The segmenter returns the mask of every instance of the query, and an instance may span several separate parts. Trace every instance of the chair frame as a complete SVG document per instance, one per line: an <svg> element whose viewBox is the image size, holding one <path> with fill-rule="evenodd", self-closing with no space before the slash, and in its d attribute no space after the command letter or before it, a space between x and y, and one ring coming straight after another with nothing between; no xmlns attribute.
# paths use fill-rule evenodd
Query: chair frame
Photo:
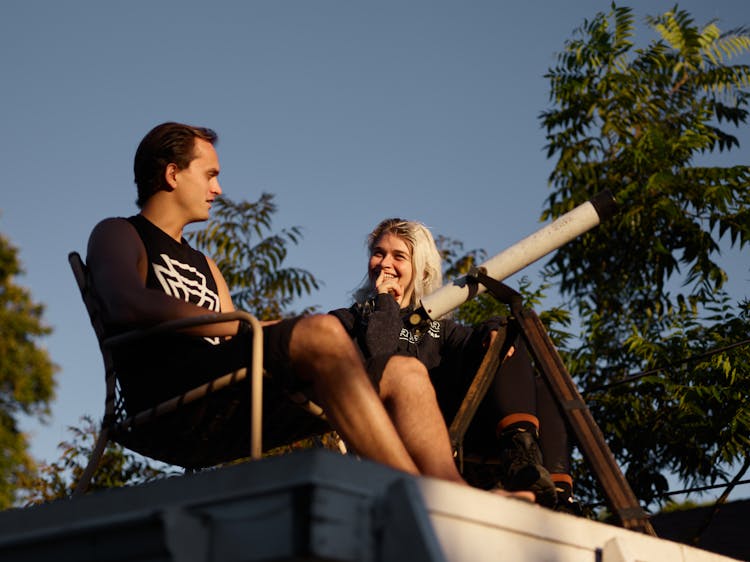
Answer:
<svg viewBox="0 0 750 562"><path fill-rule="evenodd" d="M98 466L109 441L117 442L117 433L130 432L134 429L165 414L173 412L181 406L204 398L215 391L237 383L247 378L247 368L224 375L147 409L125 417L123 402L118 390L118 383L111 351L118 346L146 339L155 335L178 331L191 327L229 321L239 321L248 324L252 328L251 391L251 405L250 434L251 438L250 457L255 460L261 457L262 449L263 381L263 333L261 324L256 317L246 311L236 311L225 313L215 313L168 321L149 328L133 330L111 337L106 337L100 311L100 305L90 278L89 270L79 253L69 252L68 259L97 338L104 363L106 392L105 401L105 410L98 437L86 466L73 492L73 497L85 493Z"/></svg>

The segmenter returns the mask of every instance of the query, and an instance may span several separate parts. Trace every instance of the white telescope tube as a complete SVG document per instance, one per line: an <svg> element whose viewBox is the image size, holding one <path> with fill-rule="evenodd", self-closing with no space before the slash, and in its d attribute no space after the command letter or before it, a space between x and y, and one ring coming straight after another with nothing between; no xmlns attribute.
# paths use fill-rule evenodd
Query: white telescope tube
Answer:
<svg viewBox="0 0 750 562"><path fill-rule="evenodd" d="M617 204L611 192L604 191L525 238L481 264L477 267L483 268L487 276L500 281L524 268L599 224L613 213ZM419 300L420 306L413 316L414 321L418 321L418 317L435 320L486 290L484 286L466 277L462 277Z"/></svg>

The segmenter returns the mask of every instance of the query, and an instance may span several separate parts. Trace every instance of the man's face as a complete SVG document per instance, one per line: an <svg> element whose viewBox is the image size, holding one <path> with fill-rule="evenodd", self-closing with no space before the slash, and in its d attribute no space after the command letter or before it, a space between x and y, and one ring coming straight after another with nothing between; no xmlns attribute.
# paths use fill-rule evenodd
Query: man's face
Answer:
<svg viewBox="0 0 750 562"><path fill-rule="evenodd" d="M176 171L174 175L174 187L179 205L186 216L188 222L193 222L207 220L212 203L217 196L221 195L222 190L219 184L218 177L220 170L218 156L215 149L211 143L202 139L196 138L194 149L195 158L191 161L188 167Z"/></svg>

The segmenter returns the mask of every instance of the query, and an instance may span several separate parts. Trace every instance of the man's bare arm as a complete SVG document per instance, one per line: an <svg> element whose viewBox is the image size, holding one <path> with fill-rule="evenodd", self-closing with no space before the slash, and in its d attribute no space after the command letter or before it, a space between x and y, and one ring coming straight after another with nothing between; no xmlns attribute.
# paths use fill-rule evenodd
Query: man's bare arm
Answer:
<svg viewBox="0 0 750 562"><path fill-rule="evenodd" d="M160 291L146 288L147 259L145 249L134 227L124 219L112 218L100 222L94 229L89 240L87 262L102 306L105 323L134 327L150 326L164 321L210 314L207 309L172 297ZM237 333L238 325L237 321L209 325L193 328L185 332L203 336L230 336ZM224 279L213 264L212 269L218 272L222 310L228 312L234 309Z"/></svg>

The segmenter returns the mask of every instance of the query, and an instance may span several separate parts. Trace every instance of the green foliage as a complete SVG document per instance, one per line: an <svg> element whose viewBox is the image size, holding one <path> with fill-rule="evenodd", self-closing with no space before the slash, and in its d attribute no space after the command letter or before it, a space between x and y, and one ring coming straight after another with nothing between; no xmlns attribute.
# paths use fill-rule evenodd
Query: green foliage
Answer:
<svg viewBox="0 0 750 562"><path fill-rule="evenodd" d="M42 418L48 414L49 404L54 395L54 375L56 368L45 349L39 345L38 340L52 331L42 323L43 306L33 302L28 291L14 283L14 278L22 273L16 250L4 236L0 236L0 510L13 504L15 490L22 475L33 469L33 463L27 452L28 442L18 427L18 415L30 415Z"/></svg>
<svg viewBox="0 0 750 562"><path fill-rule="evenodd" d="M32 505L70 497L84 470L98 436L98 426L89 416L83 416L81 427L68 427L73 436L72 442L63 442L58 445L61 455L59 460L50 464L42 465L37 472L24 476L20 486L23 492L21 502L26 505ZM162 468L156 466L146 459L110 442L106 448L99 466L90 483L90 491L134 485L178 474L173 468L166 466Z"/></svg>
<svg viewBox="0 0 750 562"><path fill-rule="evenodd" d="M198 247L213 258L228 283L235 305L255 315L262 320L275 319L285 315L293 315L287 309L295 298L319 289L319 283L311 273L303 269L282 267L287 255L288 243L297 244L301 238L301 231L299 227L284 229L277 234L270 234L272 214L278 210L271 194L263 193L257 202L235 202L225 196L216 200L206 228L190 235Z"/></svg>
<svg viewBox="0 0 750 562"><path fill-rule="evenodd" d="M744 248L750 240L750 165L719 167L706 164L708 155L740 146L733 129L746 123L750 66L727 64L733 57L750 52L750 35L744 27L721 33L714 22L699 28L685 11L675 10L645 20L659 37L643 48L635 48L632 10L613 5L609 14L600 13L577 29L549 73L553 108L540 115L547 132L548 156L558 158L549 180L553 189L543 219L558 217L604 189L611 189L620 203L620 211L613 219L556 252L546 265L547 280L553 280L579 315L582 333L576 347L565 354L569 368L590 392L590 406L638 496L648 502L667 486L663 473L672 470L690 485L726 480L726 468L750 453L750 371L748 346L706 354L746 338L750 330L747 303L731 303L724 290L727 274L716 262L723 244ZM671 364L671 368L638 378L633 384L608 386L626 374Z"/></svg>
<svg viewBox="0 0 750 562"><path fill-rule="evenodd" d="M673 502L666 505L660 511L660 513L671 513L692 510L701 507L701 504L697 503L693 501L688 500L678 503Z"/></svg>
<svg viewBox="0 0 750 562"><path fill-rule="evenodd" d="M279 456L291 453L295 451L313 449L324 449L338 453L342 453L345 449L345 445L336 431L331 431L322 434L304 438L275 448L264 452L263 457L270 457Z"/></svg>

